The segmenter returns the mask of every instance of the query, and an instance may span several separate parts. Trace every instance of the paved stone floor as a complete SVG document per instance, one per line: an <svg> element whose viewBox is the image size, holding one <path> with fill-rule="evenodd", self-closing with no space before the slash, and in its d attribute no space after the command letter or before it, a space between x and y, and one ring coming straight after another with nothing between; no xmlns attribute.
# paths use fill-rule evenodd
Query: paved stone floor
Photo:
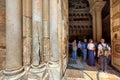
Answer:
<svg viewBox="0 0 120 80"><path fill-rule="evenodd" d="M101 72L99 72L99 64L97 64L97 62L95 67L88 66L87 63L82 60L80 59L82 58L77 58L77 60L72 60L70 57L68 64L68 66L64 75L64 76L63 80L120 80L120 73L114 70L112 67L108 66L108 71L107 73ZM35 75L37 74L32 73L28 73L28 75L25 75L31 80L36 80L38 78L39 78L38 80L40 79L41 80L41 79L38 75L40 74ZM5 76L2 77L1 71L0 73L0 80L3 80L2 78ZM23 78L20 80L28 80L24 78ZM4 80L8 80L8 79L4 79ZM14 80L12 79L10 79L10 80ZM15 78L14 76L13 78ZM48 80L47 78L46 80Z"/></svg>
<svg viewBox="0 0 120 80"><path fill-rule="evenodd" d="M88 66L87 63L82 60L80 59L82 58L77 58L77 60L76 61L71 59L69 60L67 69L66 70L64 80L120 80L120 73L114 70L112 67L108 66L108 71L106 73L102 72L99 72L99 64L97 64L97 62L95 67Z"/></svg>

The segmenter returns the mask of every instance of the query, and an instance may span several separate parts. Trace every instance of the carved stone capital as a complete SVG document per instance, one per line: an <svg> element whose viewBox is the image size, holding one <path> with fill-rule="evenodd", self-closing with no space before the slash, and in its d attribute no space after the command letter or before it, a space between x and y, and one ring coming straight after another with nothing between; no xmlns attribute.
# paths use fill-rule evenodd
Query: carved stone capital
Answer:
<svg viewBox="0 0 120 80"><path fill-rule="evenodd" d="M93 11L100 11L101 13L101 11L104 6L106 2L107 1L98 1L94 3L92 7L90 7L90 13Z"/></svg>
<svg viewBox="0 0 120 80"><path fill-rule="evenodd" d="M93 10L91 10L89 11L92 16L95 16L95 11Z"/></svg>

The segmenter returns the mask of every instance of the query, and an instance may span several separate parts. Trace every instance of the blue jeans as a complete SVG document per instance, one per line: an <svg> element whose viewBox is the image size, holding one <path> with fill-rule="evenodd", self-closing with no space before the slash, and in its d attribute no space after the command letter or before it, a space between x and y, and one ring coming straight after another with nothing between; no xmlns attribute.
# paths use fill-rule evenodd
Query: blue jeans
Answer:
<svg viewBox="0 0 120 80"><path fill-rule="evenodd" d="M73 50L72 55L72 59L76 59L77 54L76 50Z"/></svg>
<svg viewBox="0 0 120 80"><path fill-rule="evenodd" d="M87 49L82 49L83 54L83 58L85 62L86 61L87 55Z"/></svg>

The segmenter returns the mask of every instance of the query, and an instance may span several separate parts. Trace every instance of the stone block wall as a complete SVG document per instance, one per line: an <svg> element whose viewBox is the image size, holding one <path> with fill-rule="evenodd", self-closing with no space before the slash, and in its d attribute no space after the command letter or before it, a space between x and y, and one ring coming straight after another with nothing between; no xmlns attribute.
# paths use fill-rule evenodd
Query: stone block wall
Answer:
<svg viewBox="0 0 120 80"><path fill-rule="evenodd" d="M3 69L5 57L5 0L0 0L0 70Z"/></svg>

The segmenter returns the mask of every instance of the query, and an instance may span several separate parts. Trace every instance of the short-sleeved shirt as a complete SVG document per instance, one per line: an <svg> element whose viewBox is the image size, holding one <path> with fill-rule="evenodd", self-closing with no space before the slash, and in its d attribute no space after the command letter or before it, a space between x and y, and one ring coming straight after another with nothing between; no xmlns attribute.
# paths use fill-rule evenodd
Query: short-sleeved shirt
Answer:
<svg viewBox="0 0 120 80"><path fill-rule="evenodd" d="M74 41L72 44L73 48L73 50L77 50L77 45Z"/></svg>
<svg viewBox="0 0 120 80"><path fill-rule="evenodd" d="M101 44L99 44L98 47L99 50L102 50L102 44L105 48L106 46L110 52L111 49L107 44L103 43Z"/></svg>
<svg viewBox="0 0 120 80"><path fill-rule="evenodd" d="M82 49L87 49L87 42L82 42Z"/></svg>
<svg viewBox="0 0 120 80"><path fill-rule="evenodd" d="M77 46L78 48L82 48L82 43L79 42Z"/></svg>
<svg viewBox="0 0 120 80"><path fill-rule="evenodd" d="M87 47L89 50L93 50L95 47L96 46L92 43L88 43Z"/></svg>

